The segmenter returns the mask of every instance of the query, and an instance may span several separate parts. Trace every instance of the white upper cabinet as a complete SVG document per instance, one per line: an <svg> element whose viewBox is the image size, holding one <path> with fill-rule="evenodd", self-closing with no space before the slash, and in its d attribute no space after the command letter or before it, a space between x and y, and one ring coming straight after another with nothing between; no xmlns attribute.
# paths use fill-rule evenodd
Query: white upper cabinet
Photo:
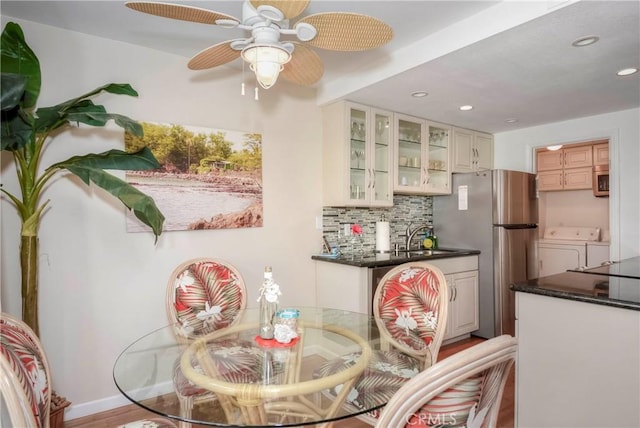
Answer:
<svg viewBox="0 0 640 428"><path fill-rule="evenodd" d="M392 161L392 148L393 124L392 113L349 102L339 102L323 108L323 204L329 206L393 206L392 180L393 176Z"/></svg>
<svg viewBox="0 0 640 428"><path fill-rule="evenodd" d="M394 184L394 192L410 194L451 194L450 145L451 126L395 113L395 131L396 129L394 162L396 169Z"/></svg>
<svg viewBox="0 0 640 428"><path fill-rule="evenodd" d="M493 135L461 128L453 127L453 159L452 172L468 172L486 170L493 168Z"/></svg>
<svg viewBox="0 0 640 428"><path fill-rule="evenodd" d="M403 193L418 194L426 192L425 186L426 178L425 170L423 166L428 158L426 131L426 120L401 114L394 113L395 131L394 146L395 152L394 161L396 168L396 172L394 182L394 191L397 193Z"/></svg>
<svg viewBox="0 0 640 428"><path fill-rule="evenodd" d="M451 194L451 159L452 155L451 146L451 138L452 130L451 126L428 121L427 123L428 131L428 158L426 162L427 168L427 178L426 183L427 193L432 194Z"/></svg>
<svg viewBox="0 0 640 428"><path fill-rule="evenodd" d="M323 206L387 207L393 205L393 193L420 195L438 195L451 193L451 172L463 172L489 169L493 168L493 135L459 128L424 119L387 111L347 101L341 101L322 108L323 114Z"/></svg>

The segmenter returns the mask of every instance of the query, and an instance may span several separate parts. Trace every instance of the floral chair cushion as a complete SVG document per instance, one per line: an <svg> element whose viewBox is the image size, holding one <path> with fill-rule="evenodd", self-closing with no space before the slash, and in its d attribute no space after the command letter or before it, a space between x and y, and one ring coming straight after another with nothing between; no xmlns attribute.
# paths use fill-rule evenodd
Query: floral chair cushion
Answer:
<svg viewBox="0 0 640 428"><path fill-rule="evenodd" d="M346 405L355 409L360 412L373 406L377 403L388 401L391 397L405 382L419 373L421 369L421 362L411 356L394 351L378 351L373 353L364 375L356 383L346 398ZM361 353L357 352L344 355L340 357L329 361L315 370L313 374L313 378L322 378L349 368L359 359ZM333 398L340 392L342 384L326 392L327 395Z"/></svg>
<svg viewBox="0 0 640 428"><path fill-rule="evenodd" d="M231 267L214 261L200 261L189 265L176 275L173 286L173 303L175 311L175 320L180 326L180 334L186 337L192 337L208 333L232 324L245 304L246 293L243 281Z"/></svg>
<svg viewBox="0 0 640 428"><path fill-rule="evenodd" d="M215 364L216 369L220 377L224 380L236 383L255 383L260 381L264 372L263 362L264 364L263 351L249 341L245 341L238 343L234 341L227 344L221 342L214 345L209 345L208 350L211 357ZM185 377L179 365L180 361L178 359L174 366L174 382L180 395L185 396L199 395L208 392L207 390L196 386ZM192 361L195 370L202 373L202 370L196 361Z"/></svg>
<svg viewBox="0 0 640 428"><path fill-rule="evenodd" d="M41 354L39 347L31 333L23 328L20 324L14 322L9 319L1 318L0 323L0 352L9 362L14 372L18 378L29 401L29 405L33 412L40 427L48 426L48 412L46 408L49 404L50 388L50 381L47 377L46 363L45 356Z"/></svg>
<svg viewBox="0 0 640 428"><path fill-rule="evenodd" d="M416 351L425 352L433 340L438 323L439 309L438 305L440 284L437 275L429 268L410 267L396 273L383 284L376 310L377 319L381 322L391 337L401 345Z"/></svg>

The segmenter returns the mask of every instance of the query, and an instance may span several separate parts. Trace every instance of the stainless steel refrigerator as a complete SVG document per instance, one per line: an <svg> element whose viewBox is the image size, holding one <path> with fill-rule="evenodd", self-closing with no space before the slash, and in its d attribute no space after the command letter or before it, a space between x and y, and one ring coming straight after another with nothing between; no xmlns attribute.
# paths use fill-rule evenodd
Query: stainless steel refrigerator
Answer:
<svg viewBox="0 0 640 428"><path fill-rule="evenodd" d="M478 172L453 174L451 195L433 197L433 222L440 247L468 248L480 250L479 261L479 329L472 334L482 337L489 338L503 334L515 335L515 293L509 289L512 283L525 281L538 276L537 252L536 248L538 215L535 175L517 171L491 170Z"/></svg>

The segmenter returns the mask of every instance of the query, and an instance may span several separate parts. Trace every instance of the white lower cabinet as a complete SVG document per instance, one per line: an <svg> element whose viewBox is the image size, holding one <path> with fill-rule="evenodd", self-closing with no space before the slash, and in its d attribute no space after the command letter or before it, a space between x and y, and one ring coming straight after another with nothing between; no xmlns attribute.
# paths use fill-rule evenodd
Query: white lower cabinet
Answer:
<svg viewBox="0 0 640 428"><path fill-rule="evenodd" d="M352 266L338 263L316 260L316 297L318 306L372 314L371 306L377 283L381 278L382 271L372 268ZM445 276L449 290L449 308L445 340L454 341L458 338L464 338L471 332L479 328L478 263L478 255L465 255L463 256L428 260L428 262L441 270ZM388 266L389 270L395 266Z"/></svg>
<svg viewBox="0 0 640 428"><path fill-rule="evenodd" d="M460 336L466 335L479 328L479 303L478 270L462 272L445 275L449 290L449 302L447 327L445 333L444 340L448 340Z"/></svg>
<svg viewBox="0 0 640 428"><path fill-rule="evenodd" d="M337 309L361 313L371 313L370 303L373 297L369 283L369 278L371 269L364 267L359 267L336 263L321 261L316 261L316 295L317 305L321 307Z"/></svg>

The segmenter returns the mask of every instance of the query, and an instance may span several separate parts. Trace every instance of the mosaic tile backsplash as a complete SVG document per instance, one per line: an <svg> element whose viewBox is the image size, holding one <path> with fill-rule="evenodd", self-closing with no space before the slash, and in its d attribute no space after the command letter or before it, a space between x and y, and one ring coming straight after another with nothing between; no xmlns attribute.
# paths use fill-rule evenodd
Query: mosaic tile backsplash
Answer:
<svg viewBox="0 0 640 428"><path fill-rule="evenodd" d="M384 215L386 221L390 222L390 242L393 250L395 242L404 248L405 231L408 224L412 221L416 225L422 223L432 224L432 197L428 196L394 195L394 207L384 208L325 207L323 207L323 234L331 246L337 246L343 254L351 254L360 252L372 254L375 250L375 224ZM362 239L357 239L350 236L343 236L344 224L358 224L362 226Z"/></svg>

